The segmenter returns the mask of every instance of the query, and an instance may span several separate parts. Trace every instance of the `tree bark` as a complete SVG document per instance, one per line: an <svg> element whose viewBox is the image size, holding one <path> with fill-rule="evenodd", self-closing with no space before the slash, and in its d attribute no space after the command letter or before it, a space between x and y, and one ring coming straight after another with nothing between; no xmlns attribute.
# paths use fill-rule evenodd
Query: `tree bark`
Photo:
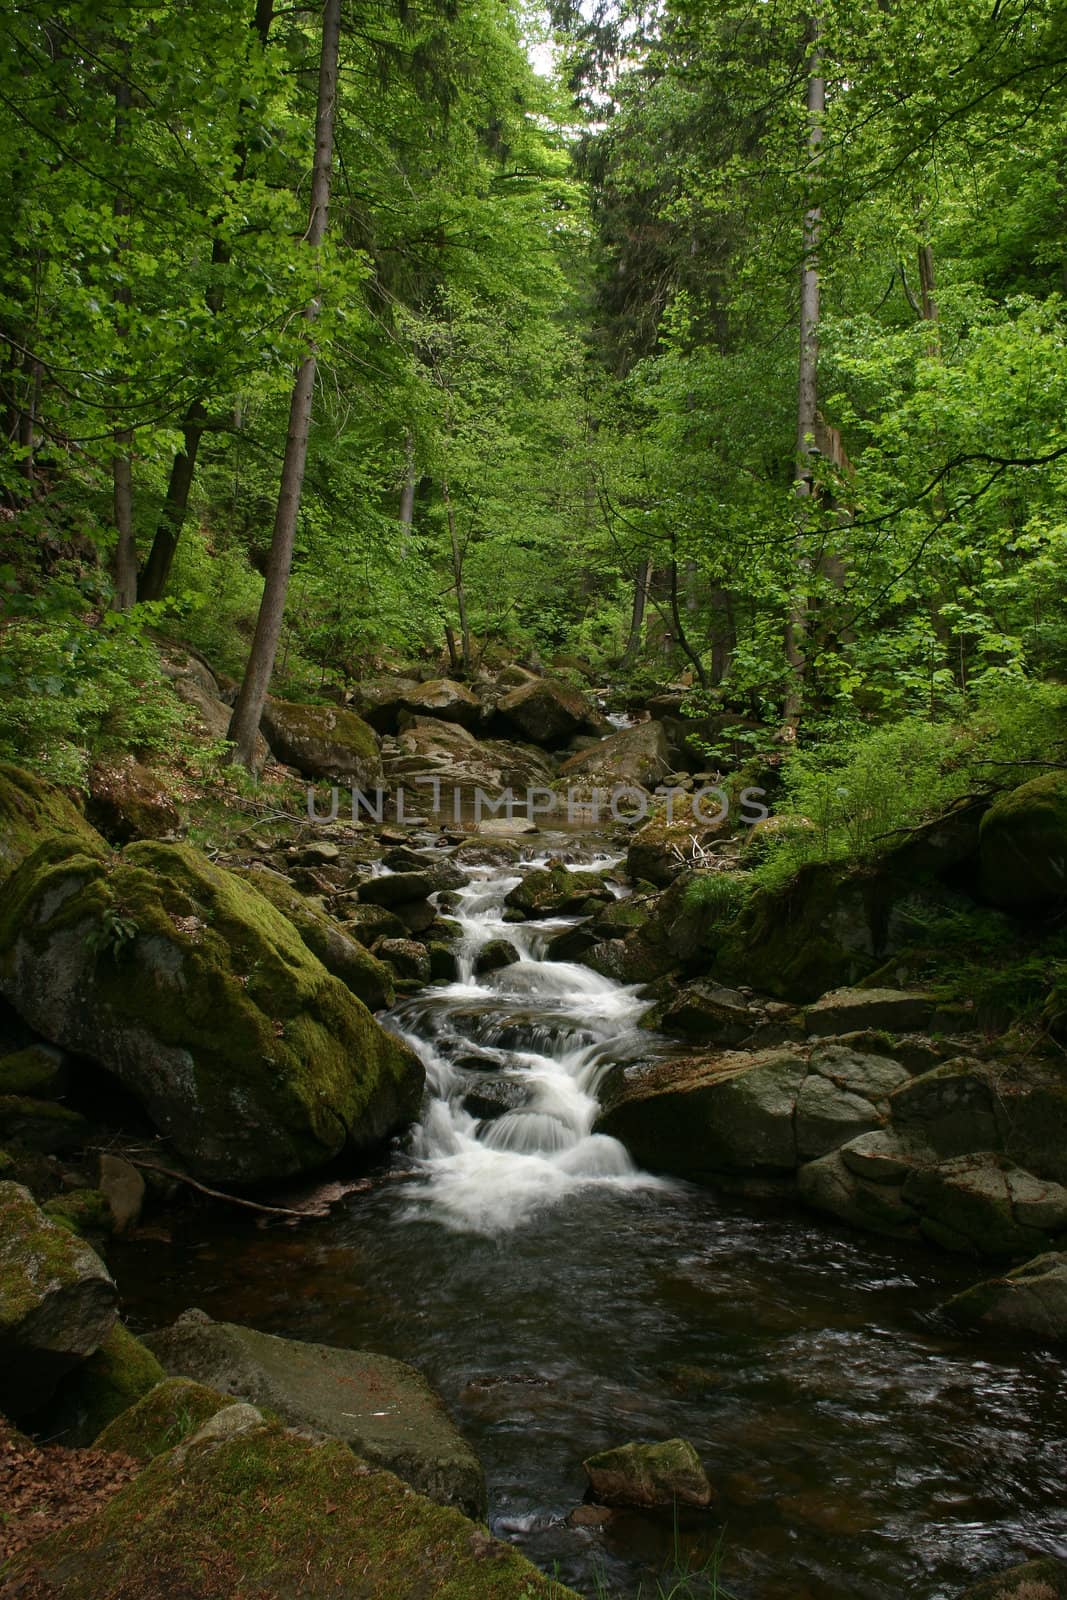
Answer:
<svg viewBox="0 0 1067 1600"><path fill-rule="evenodd" d="M405 439L405 474L401 491L398 521L409 530L413 524L416 486L416 476L413 438L409 433Z"/></svg>
<svg viewBox="0 0 1067 1600"><path fill-rule="evenodd" d="M630 626L627 644L619 664L621 670L627 671L633 666L640 649L649 587L652 575L650 559L645 558L639 563L635 579L633 601Z"/></svg>
<svg viewBox="0 0 1067 1600"><path fill-rule="evenodd" d="M317 297L304 309L308 332L308 353L298 367L291 400L287 437L272 539L265 577L264 590L247 667L229 728L234 760L251 769L261 715L274 665L284 615L307 453L317 361L312 329L320 308ZM310 216L306 239L309 248L317 250L325 236L328 222L337 92L341 0L324 0Z"/></svg>
<svg viewBox="0 0 1067 1600"><path fill-rule="evenodd" d="M463 580L463 561L455 524L454 512L447 478L442 478L442 494L445 505L449 533L461 637L462 666L465 674L469 676L471 667L471 645Z"/></svg>
<svg viewBox="0 0 1067 1600"><path fill-rule="evenodd" d="M812 458L816 448L820 298L819 248L822 216L820 206L810 204L804 215L800 307L800 348L797 415L797 467L794 489L798 504L798 541L802 541L808 528L814 489ZM802 709L807 665L804 650L809 601L806 586L806 563L801 550L798 562L798 579L785 631L785 653L791 676L786 691L784 707L784 733L794 738ZM817 7L809 20L809 51L806 101L808 125L809 172L814 173L820 159L826 90L823 68L821 18Z"/></svg>

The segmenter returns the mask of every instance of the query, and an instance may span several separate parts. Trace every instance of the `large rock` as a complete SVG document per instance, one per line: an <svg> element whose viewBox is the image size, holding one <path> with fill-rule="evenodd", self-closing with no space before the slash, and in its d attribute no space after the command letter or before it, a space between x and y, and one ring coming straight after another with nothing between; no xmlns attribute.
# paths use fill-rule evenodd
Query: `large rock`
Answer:
<svg viewBox="0 0 1067 1600"><path fill-rule="evenodd" d="M401 703L404 711L419 716L434 717L472 729L479 726L483 717L483 709L480 700L466 687L450 679L436 679L407 688Z"/></svg>
<svg viewBox="0 0 1067 1600"><path fill-rule="evenodd" d="M35 775L10 764L0 763L0 881L7 877L45 840L58 836L68 839L71 843L86 842L96 847L100 844L99 836L82 814L60 789Z"/></svg>
<svg viewBox="0 0 1067 1600"><path fill-rule="evenodd" d="M810 1035L837 1035L867 1029L901 1032L920 1030L928 1025L933 1006L931 996L915 991L905 991L882 988L836 990L824 995L804 1011L805 1031Z"/></svg>
<svg viewBox="0 0 1067 1600"><path fill-rule="evenodd" d="M930 1146L945 1158L977 1151L999 1149L1000 1141L990 1069L982 1063L957 1057L903 1084L894 1092L891 1104L894 1124Z"/></svg>
<svg viewBox="0 0 1067 1600"><path fill-rule="evenodd" d="M495 722L510 731L512 735L549 749L558 749L580 732L599 732L599 720L592 702L581 692L562 682L546 678L538 678L512 689L497 702Z"/></svg>
<svg viewBox="0 0 1067 1600"><path fill-rule="evenodd" d="M275 1337L236 1324L215 1322L196 1311L187 1313L171 1327L144 1340L170 1375L187 1377L266 1408L292 1424L311 1427L342 1440L372 1465L388 1468L430 1498L479 1517L485 1513L485 1482L480 1462L452 1422L439 1398L416 1369L384 1356Z"/></svg>
<svg viewBox="0 0 1067 1600"><path fill-rule="evenodd" d="M98 1349L83 1363L63 1378L44 1415L37 1422L38 1430L66 1446L88 1446L103 1429L164 1379L163 1369L151 1352L120 1323L116 1322Z"/></svg>
<svg viewBox="0 0 1067 1600"><path fill-rule="evenodd" d="M419 689L420 685L418 679L401 677L388 677L379 679L365 680L357 685L352 695L352 706L356 713L379 734L395 734L399 724L399 720L408 693Z"/></svg>
<svg viewBox="0 0 1067 1600"><path fill-rule="evenodd" d="M173 1449L159 1456L99 1510L16 1556L6 1576L16 1592L61 1592L65 1600L129 1600L133 1596L180 1596L182 1600L233 1600L237 1594L268 1600L336 1600L341 1594L355 1600L577 1600L576 1596L454 1509L432 1503L388 1472L371 1470L337 1440L308 1438L264 1421L254 1407L230 1405Z"/></svg>
<svg viewBox="0 0 1067 1600"><path fill-rule="evenodd" d="M542 752L503 740L479 740L466 727L419 715L406 722L397 740L397 753L386 760L390 780L409 786L408 811L427 811L433 802L433 779L440 782L444 812L448 813L455 788L471 792L478 787L492 799L503 789L510 788L519 796L529 787L547 788L555 776L555 766Z"/></svg>
<svg viewBox="0 0 1067 1600"><path fill-rule="evenodd" d="M526 873L520 882L505 897L505 905L533 920L578 913L593 903L611 901L613 896L603 880L593 873L570 870L562 864L554 862L545 868L535 868Z"/></svg>
<svg viewBox="0 0 1067 1600"><path fill-rule="evenodd" d="M664 888L685 873L719 837L729 831L728 817L712 823L694 816L689 799L678 800L669 815L665 805L656 809L646 822L634 830L627 847L626 870L632 882L642 881ZM716 817L716 805L710 801L703 813L704 818Z"/></svg>
<svg viewBox="0 0 1067 1600"><path fill-rule="evenodd" d="M1059 1344L1067 1342L1067 1254L1054 1252L1039 1256L1003 1276L980 1283L954 1296L943 1309L951 1319L968 1326L994 1327L1010 1333L1030 1335Z"/></svg>
<svg viewBox="0 0 1067 1600"><path fill-rule="evenodd" d="M638 786L651 791L670 768L670 753L663 727L659 722L649 721L618 732L564 761L560 769L560 777L572 785Z"/></svg>
<svg viewBox="0 0 1067 1600"><path fill-rule="evenodd" d="M117 1290L99 1257L81 1240L45 1216L26 1189L12 1182L0 1182L0 1410L18 1418L47 1402L63 1375L101 1346L116 1320Z"/></svg>
<svg viewBox="0 0 1067 1600"><path fill-rule="evenodd" d="M161 666L164 673L171 681L177 697L192 709L202 735L214 742L226 741L234 709L222 697L219 684L204 660L194 653L166 644L161 651ZM257 731L253 754L253 769L258 772L270 756L270 750L262 734Z"/></svg>
<svg viewBox="0 0 1067 1600"><path fill-rule="evenodd" d="M115 1416L100 1432L94 1441L96 1448L116 1454L125 1455L144 1464L178 1445L231 1403L230 1397L190 1379L161 1376L155 1384Z"/></svg>
<svg viewBox="0 0 1067 1600"><path fill-rule="evenodd" d="M715 1498L714 1491L695 1449L689 1441L677 1438L658 1443L631 1443L598 1453L583 1462L593 1500L603 1505L651 1507L679 1504L707 1508Z"/></svg>
<svg viewBox="0 0 1067 1600"><path fill-rule="evenodd" d="M993 904L1010 909L1048 905L1067 898L1067 773L1057 772L1037 777L997 799L982 819L980 831L980 854L983 892Z"/></svg>
<svg viewBox="0 0 1067 1600"><path fill-rule="evenodd" d="M262 895L188 846L139 842L117 856L59 840L42 846L12 878L0 922L0 989L39 1033L108 1067L139 1099L152 1119L200 1176L242 1182L287 1175L321 1165L348 1147L366 1150L416 1115L424 1071L412 1052L378 1027L361 1003L314 958L290 922Z"/></svg>
<svg viewBox="0 0 1067 1600"><path fill-rule="evenodd" d="M605 1082L596 1130L620 1139L641 1166L686 1177L712 1176L718 1173L784 1174L793 1171L798 1161L795 1122L796 1098L809 1070L804 1057L785 1050L665 1059L648 1065L616 1069Z"/></svg>
<svg viewBox="0 0 1067 1600"><path fill-rule="evenodd" d="M382 781L382 768L378 742L372 729L353 712L341 707L298 704L269 698L264 708L260 725L274 755L309 778L330 778L353 783L363 789L373 788Z"/></svg>
<svg viewBox="0 0 1067 1600"><path fill-rule="evenodd" d="M180 822L179 814L168 792L156 774L132 757L128 756L117 760L96 762L89 773L88 816L94 826L112 842L125 843L138 838L162 838L176 833Z"/></svg>
<svg viewBox="0 0 1067 1600"><path fill-rule="evenodd" d="M238 874L250 883L290 921L307 947L330 973L337 978L373 1012L393 1005L395 994L391 972L323 909L293 887L288 880L273 872L254 868L239 870Z"/></svg>

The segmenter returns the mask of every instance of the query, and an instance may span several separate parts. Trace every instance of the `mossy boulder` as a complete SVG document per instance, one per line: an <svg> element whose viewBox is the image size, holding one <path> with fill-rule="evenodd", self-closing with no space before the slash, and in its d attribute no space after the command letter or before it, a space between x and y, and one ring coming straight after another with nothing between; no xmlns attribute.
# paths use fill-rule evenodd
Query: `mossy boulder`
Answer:
<svg viewBox="0 0 1067 1600"><path fill-rule="evenodd" d="M241 1182L284 1176L319 1166L347 1148L367 1149L415 1116L420 1102L424 1070L412 1052L378 1027L361 1003L312 955L291 923L257 890L186 845L138 842L116 855L56 839L26 860L10 882L0 926L0 989L30 1023L55 1042L100 1062L126 1085L199 1176Z"/></svg>
<svg viewBox="0 0 1067 1600"><path fill-rule="evenodd" d="M670 769L670 752L662 723L649 721L612 734L564 761L560 768L560 777L570 786L589 786L612 787L619 785L633 786L652 790Z"/></svg>
<svg viewBox="0 0 1067 1600"><path fill-rule="evenodd" d="M341 1592L352 1600L578 1600L573 1593L537 1571L522 1555L452 1508L440 1506L415 1493L389 1472L371 1470L335 1439L316 1441L259 1420L253 1407L229 1407L177 1448L157 1457L99 1511L18 1555L6 1568L7 1580L54 1584L68 1600L130 1600L131 1596L179 1595L188 1600L335 1600Z"/></svg>
<svg viewBox="0 0 1067 1600"><path fill-rule="evenodd" d="M665 804L656 808L646 822L635 830L628 844L626 869L631 881L648 883L661 888L669 885L692 865L695 843L702 848L730 831L727 817L713 824L694 817L689 798L680 798L669 812ZM710 797L704 806L705 817L716 816L716 804Z"/></svg>
<svg viewBox="0 0 1067 1600"><path fill-rule="evenodd" d="M599 719L591 701L578 690L563 682L546 678L536 678L509 691L497 702L493 731L498 728L507 736L519 738L548 749L557 749L581 732L599 733Z"/></svg>
<svg viewBox="0 0 1067 1600"><path fill-rule="evenodd" d="M98 1349L82 1364L62 1379L44 1415L38 1419L38 1429L66 1446L88 1446L103 1429L165 1379L165 1372L156 1358L121 1322L116 1322Z"/></svg>
<svg viewBox="0 0 1067 1600"><path fill-rule="evenodd" d="M0 1095L0 1141L11 1147L43 1154L51 1154L74 1149L85 1140L89 1125L84 1117L67 1107L48 1100L22 1095Z"/></svg>
<svg viewBox="0 0 1067 1600"><path fill-rule="evenodd" d="M565 865L554 861L549 866L528 871L522 879L505 897L505 905L531 919L571 915L594 909L597 904L609 902L613 897L610 890L599 876L589 872L569 870Z"/></svg>
<svg viewBox="0 0 1067 1600"><path fill-rule="evenodd" d="M0 1058L0 1095L14 1095L49 1096L62 1088L63 1074L61 1053L45 1045L34 1045Z"/></svg>
<svg viewBox="0 0 1067 1600"><path fill-rule="evenodd" d="M58 787L20 768L4 763L0 767L0 882L6 877L46 839L57 836L98 846L99 837L76 806Z"/></svg>
<svg viewBox="0 0 1067 1600"><path fill-rule="evenodd" d="M963 1325L999 1329L1006 1333L1026 1335L1059 1344L1067 1343L1067 1253L1051 1252L1039 1256L1003 1276L980 1283L954 1296L944 1307L946 1316Z"/></svg>
<svg viewBox="0 0 1067 1600"><path fill-rule="evenodd" d="M613 1506L657 1507L678 1504L706 1508L715 1500L714 1491L695 1448L689 1441L678 1438L656 1443L631 1443L598 1453L582 1462L589 1481L590 1495L599 1504Z"/></svg>
<svg viewBox="0 0 1067 1600"><path fill-rule="evenodd" d="M46 1402L65 1373L100 1347L116 1320L117 1291L102 1261L84 1242L44 1214L25 1188L10 1182L0 1182L0 1411L19 1418Z"/></svg>
<svg viewBox="0 0 1067 1600"><path fill-rule="evenodd" d="M275 757L310 778L330 778L351 782L363 788L378 785L383 775L377 739L372 729L352 711L335 706L306 705L269 698L262 713L261 728Z"/></svg>
<svg viewBox="0 0 1067 1600"><path fill-rule="evenodd" d="M112 842L122 844L138 838L158 839L174 834L180 826L179 813L163 782L156 774L132 757L128 756L117 760L96 762L89 775L88 816L95 827Z"/></svg>
<svg viewBox="0 0 1067 1600"><path fill-rule="evenodd" d="M363 944L323 910L302 894L286 879L273 872L251 869L238 869L238 873L272 903L292 924L307 947L330 973L336 977L372 1011L386 1009L394 1003L395 995L392 974L386 966L375 958Z"/></svg>
<svg viewBox="0 0 1067 1600"><path fill-rule="evenodd" d="M463 685L448 679L434 679L408 687L404 692L401 701L404 712L423 716L434 717L475 730L483 721L483 708L479 698Z"/></svg>
<svg viewBox="0 0 1067 1600"><path fill-rule="evenodd" d="M294 1425L311 1427L345 1441L362 1459L395 1472L428 1497L480 1517L485 1511L485 1481L479 1460L455 1427L437 1395L414 1368L385 1356L276 1337L237 1324L214 1321L194 1310L145 1340L170 1375L189 1377L273 1412Z"/></svg>
<svg viewBox="0 0 1067 1600"><path fill-rule="evenodd" d="M1009 909L1046 906L1067 899L1067 773L1057 772L1037 777L999 797L983 817L980 829L980 854L982 890L991 903Z"/></svg>
<svg viewBox="0 0 1067 1600"><path fill-rule="evenodd" d="M106 1197L100 1190L82 1187L70 1190L45 1202L42 1210L55 1222L95 1244L99 1240L105 1240L112 1230L112 1212Z"/></svg>
<svg viewBox="0 0 1067 1600"><path fill-rule="evenodd" d="M161 1376L158 1380L113 1417L93 1440L95 1448L130 1457L144 1463L173 1448L195 1433L212 1417L232 1403L231 1398L220 1391L187 1378Z"/></svg>

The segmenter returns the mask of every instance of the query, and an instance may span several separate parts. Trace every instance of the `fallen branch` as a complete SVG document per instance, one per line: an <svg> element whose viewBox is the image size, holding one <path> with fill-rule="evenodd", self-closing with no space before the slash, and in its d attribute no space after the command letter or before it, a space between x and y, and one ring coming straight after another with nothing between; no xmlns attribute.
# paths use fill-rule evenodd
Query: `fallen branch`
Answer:
<svg viewBox="0 0 1067 1600"><path fill-rule="evenodd" d="M210 1198L225 1201L237 1206L263 1214L305 1220L314 1213L270 1206L214 1189L199 1182L186 1173L165 1167L157 1163L126 1155L126 1159L135 1167L157 1172L164 1176L186 1184Z"/></svg>

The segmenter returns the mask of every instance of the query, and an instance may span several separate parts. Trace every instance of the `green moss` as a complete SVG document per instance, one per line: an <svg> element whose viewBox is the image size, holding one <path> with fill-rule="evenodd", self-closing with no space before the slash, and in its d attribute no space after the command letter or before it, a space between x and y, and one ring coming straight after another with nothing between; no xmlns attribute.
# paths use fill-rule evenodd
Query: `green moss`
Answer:
<svg viewBox="0 0 1067 1600"><path fill-rule="evenodd" d="M60 1064L55 1053L39 1046L32 1046L0 1059L0 1095L46 1095L55 1088L60 1074Z"/></svg>
<svg viewBox="0 0 1067 1600"><path fill-rule="evenodd" d="M99 1449L130 1456L139 1461L146 1462L174 1447L195 1432L214 1414L233 1403L232 1397L191 1379L164 1377L109 1421L92 1442Z"/></svg>
<svg viewBox="0 0 1067 1600"><path fill-rule="evenodd" d="M82 1188L71 1190L45 1203L42 1209L50 1218L61 1226L83 1237L106 1235L112 1231L112 1214L106 1198L99 1189Z"/></svg>
<svg viewBox="0 0 1067 1600"><path fill-rule="evenodd" d="M4 763L0 767L0 879L4 878L50 834L58 834L87 843L102 843L83 815L59 788L20 768Z"/></svg>
<svg viewBox="0 0 1067 1600"><path fill-rule="evenodd" d="M87 1275L108 1279L102 1263L89 1246L45 1214L36 1204L28 1190L12 1181L0 1182L0 1323L4 1329L18 1326L40 1301L42 1284L74 1284Z"/></svg>
<svg viewBox="0 0 1067 1600"><path fill-rule="evenodd" d="M287 880L273 873L238 868L236 874L267 899L291 922L306 946L332 975L339 979L371 1010L386 1009L394 1004L395 994L392 974L385 964L379 961L348 931L324 912L316 908Z"/></svg>
<svg viewBox="0 0 1067 1600"><path fill-rule="evenodd" d="M298 1594L308 1600L347 1595L352 1600L575 1600L574 1595L536 1571L515 1549L492 1540L477 1524L412 1492L389 1473L368 1470L335 1439L316 1443L275 1426L263 1426L171 1451L156 1458L96 1514L18 1555L3 1572L11 1580L35 1571L47 1582L60 1577L65 1600L143 1600L163 1594L195 1594L198 1600L261 1600Z"/></svg>
<svg viewBox="0 0 1067 1600"><path fill-rule="evenodd" d="M19 1008L64 1046L93 1055L139 1094L159 1127L204 1175L236 1179L280 1175L321 1164L350 1142L367 1147L416 1113L423 1072L412 1052L377 1026L361 1003L311 955L294 927L260 892L187 846L140 841L114 856L69 852L53 841L39 848L13 877L0 923L0 969L19 976ZM117 924L128 933L120 943L105 937Z"/></svg>
<svg viewBox="0 0 1067 1600"><path fill-rule="evenodd" d="M981 820L980 847L983 891L993 903L1011 908L1052 903L1067 898L1067 773L1056 772L1037 777L1000 797Z"/></svg>
<svg viewBox="0 0 1067 1600"><path fill-rule="evenodd" d="M0 1138L13 1147L44 1154L73 1149L85 1140L89 1125L81 1115L55 1102L22 1095L1 1095L0 1100Z"/></svg>
<svg viewBox="0 0 1067 1600"><path fill-rule="evenodd" d="M58 1437L66 1446L84 1446L92 1443L100 1432L164 1380L165 1372L153 1354L118 1321L96 1352L63 1379L47 1412L39 1424L39 1431Z"/></svg>

